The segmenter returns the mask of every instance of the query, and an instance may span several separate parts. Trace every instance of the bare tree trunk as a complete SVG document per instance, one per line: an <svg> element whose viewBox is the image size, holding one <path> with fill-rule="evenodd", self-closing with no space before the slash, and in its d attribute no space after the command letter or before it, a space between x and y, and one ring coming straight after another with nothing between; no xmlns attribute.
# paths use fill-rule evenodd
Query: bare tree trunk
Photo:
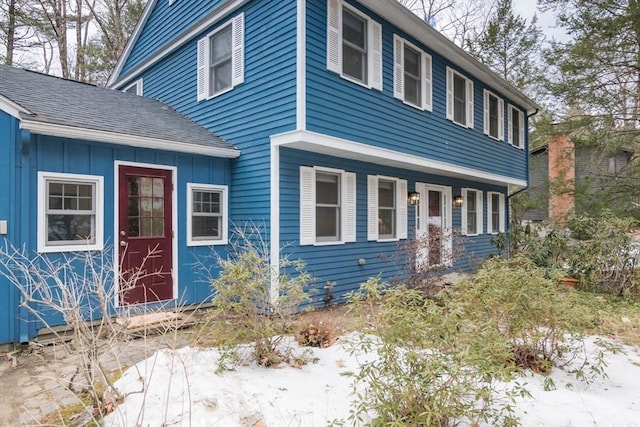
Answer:
<svg viewBox="0 0 640 427"><path fill-rule="evenodd" d="M16 18L16 0L9 0L8 7L8 16L7 39L6 50L7 52L5 61L7 65L13 65L13 56L15 48Z"/></svg>
<svg viewBox="0 0 640 427"><path fill-rule="evenodd" d="M79 81L84 81L86 75L85 70L84 51L84 47L82 41L82 33L83 25L82 10L83 0L76 0L75 32L76 34L76 60L74 78Z"/></svg>

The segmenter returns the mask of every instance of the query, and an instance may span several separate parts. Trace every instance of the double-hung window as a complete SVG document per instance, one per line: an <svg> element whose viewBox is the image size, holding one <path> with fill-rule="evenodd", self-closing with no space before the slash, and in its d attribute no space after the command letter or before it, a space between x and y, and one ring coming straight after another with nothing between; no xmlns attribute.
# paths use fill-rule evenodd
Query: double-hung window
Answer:
<svg viewBox="0 0 640 427"><path fill-rule="evenodd" d="M487 207L487 215L488 219L487 224L487 233L494 234L505 231L505 201L504 194L496 192L488 192L487 195L488 200Z"/></svg>
<svg viewBox="0 0 640 427"><path fill-rule="evenodd" d="M452 69L447 66L446 73L447 101L447 119L452 120L453 122L465 127L474 128L474 106L473 108L474 88L473 81Z"/></svg>
<svg viewBox="0 0 640 427"><path fill-rule="evenodd" d="M368 240L375 240L379 241L407 239L407 203L406 199L407 191L407 181L395 178L372 175L368 175Z"/></svg>
<svg viewBox="0 0 640 427"><path fill-rule="evenodd" d="M244 14L241 13L206 36L198 41L197 46L197 97L199 101L217 96L228 91L244 81Z"/></svg>
<svg viewBox="0 0 640 427"><path fill-rule="evenodd" d="M331 71L338 73L344 78L371 88L382 90L382 28L380 24L374 21L360 11L341 0L327 0L328 15L327 30L327 68Z"/></svg>
<svg viewBox="0 0 640 427"><path fill-rule="evenodd" d="M325 244L338 244L356 241L356 181L355 174L336 169L302 166L300 170L300 245Z"/></svg>
<svg viewBox="0 0 640 427"><path fill-rule="evenodd" d="M95 176L40 172L38 176L38 192L39 196L38 217L38 252L57 252L87 250L101 250L103 245L103 177Z"/></svg>
<svg viewBox="0 0 640 427"><path fill-rule="evenodd" d="M432 60L431 56L427 54L414 45L394 34L394 97L400 99L407 104L411 105L420 109L432 111Z"/></svg>
<svg viewBox="0 0 640 427"><path fill-rule="evenodd" d="M508 109L508 142L515 147L520 148L524 148L524 141L525 137L524 130L524 113L512 105L509 104Z"/></svg>
<svg viewBox="0 0 640 427"><path fill-rule="evenodd" d="M462 234L465 235L478 235L483 233L483 198L482 191L464 188L462 190L463 203L461 216Z"/></svg>
<svg viewBox="0 0 640 427"><path fill-rule="evenodd" d="M187 229L188 239L187 244L190 246L197 246L223 244L227 244L228 222L228 190L227 186L204 184L187 183Z"/></svg>
<svg viewBox="0 0 640 427"><path fill-rule="evenodd" d="M502 141L504 140L504 101L491 92L485 89L484 92L484 133L492 138Z"/></svg>

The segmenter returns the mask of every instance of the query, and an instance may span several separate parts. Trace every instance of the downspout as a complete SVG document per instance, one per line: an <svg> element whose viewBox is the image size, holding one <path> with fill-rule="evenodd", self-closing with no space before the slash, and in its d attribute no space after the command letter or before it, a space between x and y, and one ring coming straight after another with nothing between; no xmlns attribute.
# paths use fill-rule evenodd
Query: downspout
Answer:
<svg viewBox="0 0 640 427"><path fill-rule="evenodd" d="M19 171L19 177L16 188L17 199L14 205L14 221L18 221L17 230L17 241L22 242L24 252L30 254L30 238L29 227L30 221L28 215L20 215L19 209L27 207L26 212L29 212L28 205L30 202L30 181L29 177L30 169L30 155L31 135L29 131L25 130L21 130L20 135L20 143L16 148L17 163L16 165ZM19 311L19 337L20 343L28 343L33 335L31 331L33 323L31 318L31 314L25 305L20 300Z"/></svg>
<svg viewBox="0 0 640 427"><path fill-rule="evenodd" d="M511 194L507 194L507 208L506 210L509 217L508 222L510 225L510 214L511 198L529 189L530 185L530 167L529 144L529 132L527 132L527 142L526 147L528 160L526 166L526 176L527 174L526 186L522 188ZM527 115L527 130L529 126L529 119L539 113L539 109L537 107L534 112ZM509 244L508 247L511 248L511 238L510 234L506 236L509 240Z"/></svg>

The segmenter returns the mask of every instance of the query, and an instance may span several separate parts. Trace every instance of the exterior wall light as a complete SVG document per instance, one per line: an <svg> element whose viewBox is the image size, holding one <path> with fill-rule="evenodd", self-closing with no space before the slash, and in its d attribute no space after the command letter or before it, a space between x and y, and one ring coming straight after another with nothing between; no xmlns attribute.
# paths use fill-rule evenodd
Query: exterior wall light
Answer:
<svg viewBox="0 0 640 427"><path fill-rule="evenodd" d="M456 207L462 207L464 202L462 195L458 195L453 198L453 206Z"/></svg>
<svg viewBox="0 0 640 427"><path fill-rule="evenodd" d="M408 192L408 204L414 206L418 204L420 200L420 193L415 191L412 191Z"/></svg>

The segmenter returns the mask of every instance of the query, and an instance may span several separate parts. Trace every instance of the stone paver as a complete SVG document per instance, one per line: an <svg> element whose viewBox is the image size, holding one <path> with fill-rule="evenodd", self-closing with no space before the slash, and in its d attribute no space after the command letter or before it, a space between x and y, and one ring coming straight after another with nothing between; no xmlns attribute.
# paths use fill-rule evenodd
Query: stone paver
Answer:
<svg viewBox="0 0 640 427"><path fill-rule="evenodd" d="M80 360L78 356L70 353L70 347L61 345L37 347L31 351L23 351L17 358L17 366L13 366L7 359L0 354L0 427L29 426L38 426L47 414L58 411L65 406L78 402L78 398L68 388L69 383L75 373ZM184 333L159 335L125 341L118 344L118 358L110 352L101 357L102 364L111 376L152 355L157 349L169 347L176 348L189 344L191 335Z"/></svg>

